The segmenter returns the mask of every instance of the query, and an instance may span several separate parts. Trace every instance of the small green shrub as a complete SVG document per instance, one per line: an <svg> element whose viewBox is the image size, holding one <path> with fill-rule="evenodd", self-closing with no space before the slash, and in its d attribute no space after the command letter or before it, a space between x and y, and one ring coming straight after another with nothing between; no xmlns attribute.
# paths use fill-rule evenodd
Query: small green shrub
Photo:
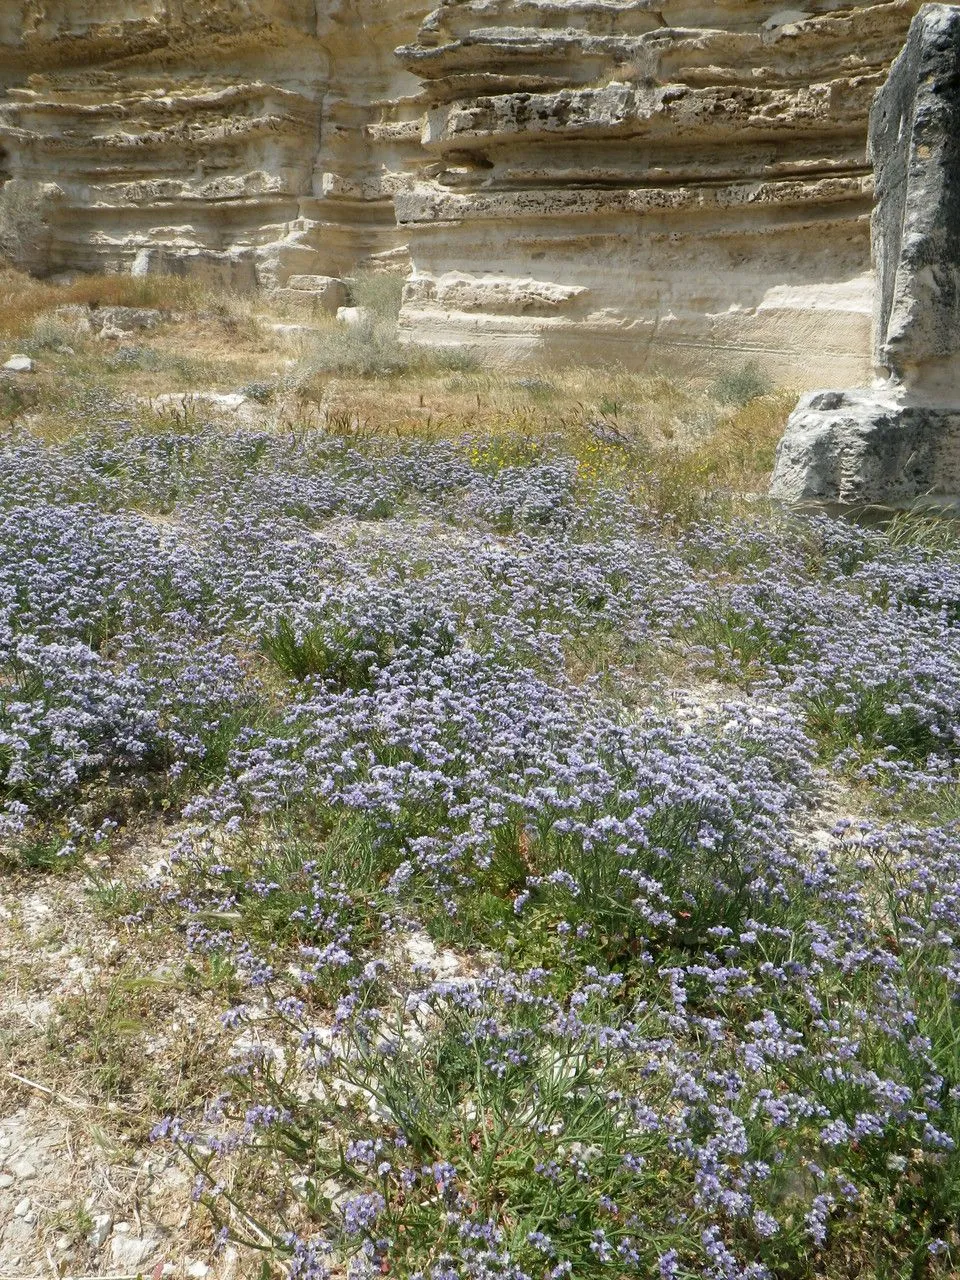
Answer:
<svg viewBox="0 0 960 1280"><path fill-rule="evenodd" d="M253 381L239 388L241 394L260 404L267 404L273 399L276 393L276 388L272 383L263 381Z"/></svg>
<svg viewBox="0 0 960 1280"><path fill-rule="evenodd" d="M78 345L84 341L86 335L81 317L69 317L58 313L44 312L34 318L30 326L28 344L33 351L57 350Z"/></svg>
<svg viewBox="0 0 960 1280"><path fill-rule="evenodd" d="M879 754L891 749L898 756L918 764L944 750L948 736L914 701L905 681L894 679L872 686L860 683L854 687L802 696L799 700L805 710L810 731L835 749L854 749L858 755Z"/></svg>
<svg viewBox="0 0 960 1280"><path fill-rule="evenodd" d="M365 688L371 684L373 668L383 662L388 655L390 643L386 634L372 639L347 626L324 620L308 627L299 627L287 618L281 618L262 639L261 646L266 655L290 678L301 681L313 676L329 680L344 688Z"/></svg>
<svg viewBox="0 0 960 1280"><path fill-rule="evenodd" d="M112 371L131 370L148 370L155 371L164 367L164 359L159 353L148 347L125 345L118 348L115 354L106 361L106 365Z"/></svg>
<svg viewBox="0 0 960 1280"><path fill-rule="evenodd" d="M469 348L426 348L413 343L402 343L395 324L369 311L358 323L350 325L339 323L315 334L306 349L302 363L301 384L317 374L330 374L342 377L379 378L446 371L460 373L468 372L476 367L476 357Z"/></svg>
<svg viewBox="0 0 960 1280"><path fill-rule="evenodd" d="M545 399L557 395L557 389L551 382L538 376L531 376L518 379L513 385L518 390L523 392L532 397Z"/></svg>
<svg viewBox="0 0 960 1280"><path fill-rule="evenodd" d="M39 397L35 388L23 385L22 380L6 377L0 377L0 420L12 421L36 403Z"/></svg>
<svg viewBox="0 0 960 1280"><path fill-rule="evenodd" d="M738 368L729 370L720 375L715 381L712 390L714 396L721 404L744 405L761 396L769 394L773 389L771 381L755 362L748 362Z"/></svg>
<svg viewBox="0 0 960 1280"><path fill-rule="evenodd" d="M689 633L692 639L709 652L712 669L718 677L737 681L769 672L771 667L784 668L806 656L807 648L799 619L792 625L752 616L728 603L717 602L714 606L706 609L695 619Z"/></svg>
<svg viewBox="0 0 960 1280"><path fill-rule="evenodd" d="M408 371L411 363L410 354L400 345L395 328L370 316L355 325L339 324L314 335L304 355L304 368L309 373L320 373L368 378L389 376Z"/></svg>
<svg viewBox="0 0 960 1280"><path fill-rule="evenodd" d="M358 275L351 285L351 296L354 305L363 308L380 320L396 321L399 314L404 283L404 276L396 272L368 272Z"/></svg>

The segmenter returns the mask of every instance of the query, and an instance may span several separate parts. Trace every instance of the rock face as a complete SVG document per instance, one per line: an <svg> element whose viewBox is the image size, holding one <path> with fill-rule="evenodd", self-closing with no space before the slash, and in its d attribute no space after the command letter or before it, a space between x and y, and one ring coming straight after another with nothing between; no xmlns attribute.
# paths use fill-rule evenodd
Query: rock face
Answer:
<svg viewBox="0 0 960 1280"><path fill-rule="evenodd" d="M873 187L865 148L869 107L919 5L907 1L810 0L796 8L771 0L447 0L423 24L416 43L397 51L404 65L423 80L429 101L422 145L430 160L417 183L398 193L396 205L415 268L405 294L402 322L422 340L473 341L508 357L527 350L560 361L590 353L638 365L654 354L675 356L697 369L755 358L776 376L802 384L862 378L869 368L872 283L869 273L869 221Z"/></svg>
<svg viewBox="0 0 960 1280"><path fill-rule="evenodd" d="M875 351L876 367L927 398L941 393L953 398L960 395L960 95L960 10L951 5L927 5L912 26L908 41L875 103L871 120L871 147L876 169L876 205L872 222L878 282Z"/></svg>
<svg viewBox="0 0 960 1280"><path fill-rule="evenodd" d="M923 7L910 28L908 41L873 107L870 129L871 152L876 166L876 205L873 220L873 245L877 274L873 355L879 380L875 389L853 392L818 392L803 398L790 420L779 450L771 493L791 501L868 502L907 502L926 496L945 500L960 497L960 7L930 4Z"/></svg>
<svg viewBox="0 0 960 1280"><path fill-rule="evenodd" d="M403 0L2 0L0 10L0 129L0 226L8 253L45 274L66 268L184 272L236 287L285 284L290 275L338 276L373 255L389 253L400 245L391 201L419 141L418 84L393 57L393 48L415 30L426 4Z"/></svg>
<svg viewBox="0 0 960 1280"><path fill-rule="evenodd" d="M671 354L699 370L757 358L776 377L804 385L861 379L869 368L871 170L866 154L868 107L904 39L920 0L537 0L445 0L427 15L429 0L0 0L0 245L40 272L72 268L197 273L231 286L289 287L289 278L340 277L368 264L411 266L401 325L421 341L476 344L491 358L613 358L635 366Z"/></svg>

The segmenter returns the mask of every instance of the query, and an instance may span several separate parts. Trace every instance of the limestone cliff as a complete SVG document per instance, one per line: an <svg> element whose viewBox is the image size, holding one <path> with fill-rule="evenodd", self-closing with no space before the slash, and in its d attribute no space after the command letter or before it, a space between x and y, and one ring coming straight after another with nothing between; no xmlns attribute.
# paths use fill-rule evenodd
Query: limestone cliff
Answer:
<svg viewBox="0 0 960 1280"><path fill-rule="evenodd" d="M871 296L869 225L873 186L865 147L870 102L901 45L920 0L804 0L795 8L769 0L445 0L398 56L425 84L429 99L423 145L429 159L417 184L397 196L398 213L416 268L405 295L404 324L439 343L466 335L504 352L534 350L560 360L590 352L635 363L654 351L682 356L698 367L754 355L779 376L801 382L862 375L869 364Z"/></svg>
<svg viewBox="0 0 960 1280"><path fill-rule="evenodd" d="M416 0L141 0L12 0L4 0L0 16L0 152L6 234L22 261L43 272L71 267L108 269L200 269L234 284L282 284L291 273L341 273L369 255L388 252L399 244L391 199L419 142L419 108L409 102L419 84L393 57L394 46L414 32L425 7Z"/></svg>
<svg viewBox="0 0 960 1280"><path fill-rule="evenodd" d="M34 268L198 269L237 284L282 286L290 276L343 274L370 260L412 264L400 322L422 341L477 343L493 357L614 358L634 365L667 351L701 367L757 356L777 376L800 383L855 381L869 368L871 295L869 227L873 180L865 148L870 102L904 40L916 0L664 0L445 0L429 15L426 0L5 0L0 10L0 200L7 246Z"/></svg>

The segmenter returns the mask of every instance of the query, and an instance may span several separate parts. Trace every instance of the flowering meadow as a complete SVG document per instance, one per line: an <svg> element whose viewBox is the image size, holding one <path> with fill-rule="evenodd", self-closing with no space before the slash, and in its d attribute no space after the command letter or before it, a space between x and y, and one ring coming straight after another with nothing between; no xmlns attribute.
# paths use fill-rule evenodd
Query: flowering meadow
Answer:
<svg viewBox="0 0 960 1280"><path fill-rule="evenodd" d="M677 519L618 437L600 442L589 465L559 438L360 438L325 431L238 430L182 420L147 424L101 397L75 429L52 441L13 432L0 450L0 749L4 862L19 875L73 874L152 824L166 831L166 863L146 884L128 886L133 931L175 930L193 964L230 973L221 1021L230 1064L215 1093L178 1115L157 1116L153 1141L179 1150L221 1238L248 1246L252 1275L449 1280L656 1280L952 1276L960 1270L960 814L960 549L918 520L883 529L717 501Z"/></svg>

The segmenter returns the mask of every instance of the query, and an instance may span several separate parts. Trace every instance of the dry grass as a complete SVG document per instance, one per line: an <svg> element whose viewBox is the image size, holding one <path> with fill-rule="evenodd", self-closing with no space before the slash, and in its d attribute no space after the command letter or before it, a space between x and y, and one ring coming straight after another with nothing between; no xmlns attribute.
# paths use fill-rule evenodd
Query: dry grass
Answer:
<svg viewBox="0 0 960 1280"><path fill-rule="evenodd" d="M212 1255L212 1227L204 1214L191 1213L190 1178L148 1142L149 1127L166 1111L197 1109L220 1089L227 1048L217 1016L227 996L202 962L185 964L179 938L158 924L148 931L130 931L117 917L130 906L126 899L113 901L106 886L84 892L74 878L4 875L0 895L0 1134L7 1136L6 1156L27 1160L37 1174L26 1185L0 1191L0 1224L17 1199L27 1193L38 1220L33 1234L16 1247L0 1230L0 1276L116 1273L108 1251L100 1253L87 1242L93 1214L107 1209L116 1221L127 1220L134 1235L157 1238L160 1260ZM111 873L137 879L142 872L139 857L152 856L152 843L110 867ZM19 1264L11 1271L4 1267L19 1252Z"/></svg>
<svg viewBox="0 0 960 1280"><path fill-rule="evenodd" d="M434 372L372 380L309 374L297 381L296 394L304 406L318 408L328 416L351 417L358 433L400 434L414 432L440 438L457 438L474 433L494 434L569 435L591 424L595 434L656 447L690 448L739 410L734 406L724 406L712 395L709 382L675 379L660 374L636 373L608 367L574 367L538 375L517 371L487 371L456 374Z"/></svg>
<svg viewBox="0 0 960 1280"><path fill-rule="evenodd" d="M183 962L176 936L161 927L137 935L119 921L107 891L90 887L77 901L76 888L55 877L23 880L12 874L0 899L5 911L0 956L0 1099L12 1094L27 1102L42 1094L107 1127L116 1139L144 1141L157 1116L214 1093L223 1049L212 982L202 959L197 966Z"/></svg>
<svg viewBox="0 0 960 1280"><path fill-rule="evenodd" d="M32 323L42 313L67 305L130 306L174 310L200 307L207 293L192 282L171 277L153 276L139 278L123 275L84 275L71 284L57 284L36 280L12 268L0 265L0 337L10 339L28 334Z"/></svg>
<svg viewBox="0 0 960 1280"><path fill-rule="evenodd" d="M460 439L477 436L537 441L560 439L578 460L584 480L614 470L628 473L654 503L668 509L718 491L755 492L763 489L793 396L767 392L747 363L715 381L605 367L573 367L539 372L478 369L464 356L461 369L449 368L450 356L399 346L394 323L398 292L393 277L355 281L355 298L371 313L370 325L351 331L332 319L299 313L288 301L213 291L195 281L170 277L86 276L64 286L41 282L0 266L0 350L24 349L37 356L38 370L30 385L35 430L55 432L94 389L144 399L168 392L202 389L231 392L256 383L268 391L264 421L312 426L345 434ZM152 307L165 313L161 326L118 344L99 340L57 313L58 308L93 304Z"/></svg>
<svg viewBox="0 0 960 1280"><path fill-rule="evenodd" d="M298 359L289 338L272 332L259 312L260 299L213 290L192 281L169 277L85 276L63 286L40 281L0 265L0 360L16 351L33 355L38 363L35 375L23 384L31 402L40 401L33 425L43 433L45 416L57 419L77 406L91 389L146 398L164 393L196 389L231 391L255 379L279 380ZM85 324L85 307L126 306L159 310L163 314L159 326L116 342L100 340ZM19 399L14 396L8 413L0 396L0 419L13 417L19 410Z"/></svg>
<svg viewBox="0 0 960 1280"><path fill-rule="evenodd" d="M601 479L612 472L630 476L659 507L674 508L683 490L696 502L705 493L756 493L765 489L779 438L796 399L792 392L780 391L754 396L741 405L720 401L711 382L603 368L573 368L537 377L495 372L454 376L426 375L370 381L342 378L318 379L300 387L287 409L291 417L357 437L374 436L455 439L479 437L526 442L534 450L552 438L577 459L582 479Z"/></svg>

